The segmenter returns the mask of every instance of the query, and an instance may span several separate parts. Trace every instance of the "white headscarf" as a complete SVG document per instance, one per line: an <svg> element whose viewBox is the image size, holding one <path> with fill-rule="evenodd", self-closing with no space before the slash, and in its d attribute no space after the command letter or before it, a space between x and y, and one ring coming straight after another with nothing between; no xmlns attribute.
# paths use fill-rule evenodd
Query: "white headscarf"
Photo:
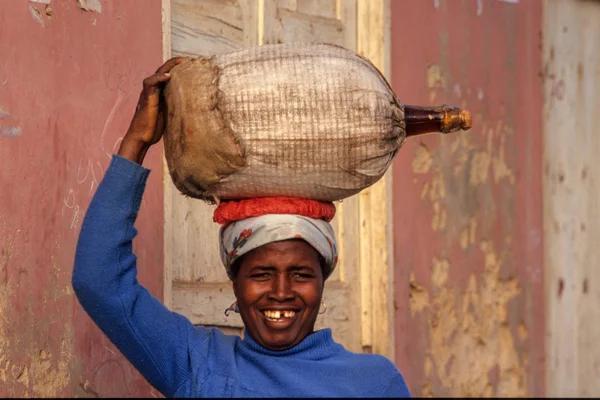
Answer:
<svg viewBox="0 0 600 400"><path fill-rule="evenodd" d="M231 268L236 259L256 248L272 242L294 239L302 239L308 243L325 259L326 263L324 274L324 279L328 278L335 268L338 260L337 248L333 229L329 223L323 220L292 214L268 214L249 218L234 222L220 229L220 255L228 275L232 281L234 277Z"/></svg>

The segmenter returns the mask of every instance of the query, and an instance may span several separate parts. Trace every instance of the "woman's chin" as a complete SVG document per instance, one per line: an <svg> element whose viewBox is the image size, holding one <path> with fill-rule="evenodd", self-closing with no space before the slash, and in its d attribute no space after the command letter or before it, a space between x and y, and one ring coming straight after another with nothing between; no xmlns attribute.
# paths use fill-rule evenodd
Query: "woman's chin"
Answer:
<svg viewBox="0 0 600 400"><path fill-rule="evenodd" d="M270 350L275 351L281 351L286 350L293 347L302 341L304 337L294 334L290 332L275 332L261 335L260 342L264 347Z"/></svg>

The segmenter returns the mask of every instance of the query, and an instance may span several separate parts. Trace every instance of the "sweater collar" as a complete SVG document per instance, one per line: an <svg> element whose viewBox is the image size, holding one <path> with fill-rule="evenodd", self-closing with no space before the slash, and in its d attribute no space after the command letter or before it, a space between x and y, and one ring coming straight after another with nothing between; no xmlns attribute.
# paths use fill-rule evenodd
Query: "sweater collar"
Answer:
<svg viewBox="0 0 600 400"><path fill-rule="evenodd" d="M300 343L293 347L282 351L276 351L267 349L255 341L247 330L244 330L244 337L243 342L249 350L266 355L280 357L285 356L297 358L317 360L326 358L340 351L343 347L333 340L331 329L328 328L316 331L304 338Z"/></svg>

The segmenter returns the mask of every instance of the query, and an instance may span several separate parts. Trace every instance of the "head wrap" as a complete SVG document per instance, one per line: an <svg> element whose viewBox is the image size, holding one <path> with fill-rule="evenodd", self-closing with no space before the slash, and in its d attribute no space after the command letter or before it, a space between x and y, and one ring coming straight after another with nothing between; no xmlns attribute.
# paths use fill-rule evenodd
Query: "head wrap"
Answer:
<svg viewBox="0 0 600 400"><path fill-rule="evenodd" d="M230 279L234 279L231 266L238 258L254 249L269 243L291 239L303 239L314 248L325 260L324 280L328 278L336 267L338 257L334 231L330 224L324 220L293 214L267 214L259 216L247 218L222 226L220 232L220 252L221 258Z"/></svg>

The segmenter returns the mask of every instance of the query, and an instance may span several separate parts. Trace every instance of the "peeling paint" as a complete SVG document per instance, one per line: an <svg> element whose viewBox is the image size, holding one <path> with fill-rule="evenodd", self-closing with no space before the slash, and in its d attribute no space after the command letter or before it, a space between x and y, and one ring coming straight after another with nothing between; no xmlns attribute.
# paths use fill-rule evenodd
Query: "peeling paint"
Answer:
<svg viewBox="0 0 600 400"><path fill-rule="evenodd" d="M432 220L432 227L433 231L439 231L445 229L447 217L445 204L443 202L446 196L445 182L442 173L438 167L431 181L429 188L429 200L431 201L433 213Z"/></svg>
<svg viewBox="0 0 600 400"><path fill-rule="evenodd" d="M22 135L22 128L15 126L10 126L4 125L0 122L0 137L5 137L14 138ZM4 119L10 116L9 112L1 107L0 108L0 119Z"/></svg>
<svg viewBox="0 0 600 400"><path fill-rule="evenodd" d="M414 272L411 272L410 279L409 306L412 318L418 313L426 309L429 305L429 294L425 288L415 280Z"/></svg>
<svg viewBox="0 0 600 400"><path fill-rule="evenodd" d="M431 187L429 193L429 197L430 201L434 202L441 200L443 200L446 196L445 182L441 174L436 174L431 181Z"/></svg>
<svg viewBox="0 0 600 400"><path fill-rule="evenodd" d="M0 283L0 381L5 382L9 380L13 380L17 378L12 372L10 353L11 344L9 341L9 335L6 328L10 325L9 316L6 311L10 309L9 304L9 298L11 294L11 286L3 279ZM0 272L3 272L2 276L6 276L5 271L13 256L13 243L10 236L8 236L8 231L5 220L0 217L0 235L3 239L2 243L3 247L0 253Z"/></svg>
<svg viewBox="0 0 600 400"><path fill-rule="evenodd" d="M101 4L99 0L77 0L77 6L82 9L86 11L90 11L100 13L102 12L102 8Z"/></svg>
<svg viewBox="0 0 600 400"><path fill-rule="evenodd" d="M484 93L482 88L478 88L477 91L477 98L480 102L481 101L484 99Z"/></svg>
<svg viewBox="0 0 600 400"><path fill-rule="evenodd" d="M451 153L454 157L455 161L455 164L453 168L454 175L457 176L462 173L469 160L471 151L477 147L472 143L471 136L467 135L460 135L450 144ZM475 117L476 124L478 124L480 118Z"/></svg>
<svg viewBox="0 0 600 400"><path fill-rule="evenodd" d="M518 332L519 340L523 342L524 341L528 338L528 331L524 323L525 322L521 322L518 327Z"/></svg>
<svg viewBox="0 0 600 400"><path fill-rule="evenodd" d="M522 397L526 395L526 358L520 358L516 346L517 340L523 340L527 337L524 323L518 329L519 339L515 339L508 322L508 305L521 292L516 278L504 279L500 278L500 270L505 257L498 254L491 242L482 240L479 247L484 257L484 271L478 276L471 274L465 289L447 287L446 283L451 265L448 260L434 258L432 264L432 295L430 301L428 291L411 276L410 306L411 314L426 313L427 321L428 348L424 366L424 372L427 380L423 388L423 395L449 395L453 397L487 397L491 396L506 397ZM432 392L432 379L439 382L446 392L439 394ZM495 387L489 382L492 375L497 375L497 383Z"/></svg>
<svg viewBox="0 0 600 400"><path fill-rule="evenodd" d="M476 14L477 16L481 16L483 13L483 0L477 0L477 7Z"/></svg>
<svg viewBox="0 0 600 400"><path fill-rule="evenodd" d="M491 164L491 158L490 154L486 151L478 151L473 155L473 159L471 164L469 184L474 187L481 185L486 183L488 179L489 168Z"/></svg>
<svg viewBox="0 0 600 400"><path fill-rule="evenodd" d="M0 190L0 359L0 398L135 397L148 397L152 394L150 386L108 340L82 310L73 294L70 282L77 230L69 227L74 216L81 218L85 210L83 202L89 199L107 163L99 161L105 154L97 140L78 141L76 132L101 133L104 121L101 116L89 119L82 116L87 112L110 110L112 94L121 96L126 106L132 101L131 96L145 66L161 62L161 7L150 7L142 0L79 2L75 0L6 0L1 2L0 13L4 16L0 30L12 34L0 35L0 57L7 60L0 69L0 163L3 167L0 174L4 183L23 186L20 190ZM163 246L147 245L157 242L154 236L145 234L141 239L142 257L149 260L143 273L151 291L162 298L162 274ZM151 217L162 211L162 186L159 178L154 183L157 192L145 200L145 206L153 210L141 223L152 227L144 232L162 232L162 222ZM64 65L72 65L76 59L77 78L55 85L57 77L64 73ZM97 107L83 105L86 89L97 94ZM107 133L105 146L109 152L118 135ZM91 44L94 54L88 58L82 36ZM64 204L64 198L69 191L75 192L74 203ZM126 123L118 112L112 123L119 125ZM160 167L161 159L153 157L149 163ZM88 156L98 161L88 168ZM42 174L47 170L53 170L52 177ZM98 26L91 26L95 18Z"/></svg>
<svg viewBox="0 0 600 400"><path fill-rule="evenodd" d="M10 313L14 308L18 293L13 292L14 285L6 280L0 282L0 381L11 383L6 394L10 397L63 397L65 389L69 387L72 378L71 367L74 357L72 353L74 336L73 326L69 323L60 324L56 335L49 336L43 330L48 328L50 322L36 318L31 309L19 315L20 321L16 323ZM67 322L71 320L72 296L64 291L62 282L69 283L69 273L55 264L52 279L41 290L42 299L36 306L41 305L42 309L40 314L46 316L60 314ZM15 253L14 227L8 226L5 219L0 216L0 237L4 238L0 255L0 273L10 266L12 259L19 259L19 255ZM27 325L33 329L15 331L15 326L22 323ZM57 355L50 348L60 349ZM18 358L18 354L25 354L24 358Z"/></svg>
<svg viewBox="0 0 600 400"><path fill-rule="evenodd" d="M394 180L394 241L397 263L407 268L395 274L398 284L396 301L409 300L408 310L397 310L397 364L407 371L408 380L415 395L429 397L539 397L544 395L544 322L540 219L539 170L542 132L540 119L543 94L554 95L557 103L563 92L562 79L566 72L555 70L554 92L542 91L538 81L523 78L535 75L543 64L539 58L540 6L535 2L521 2L517 7L490 0L467 2L440 2L437 12L430 2L407 9L392 1L392 35L400 40L392 43L393 85L433 104L452 104L472 111L474 129L458 134L422 138L409 147L409 158L396 160ZM553 181L558 189L582 180L582 165L572 171L552 169ZM429 14L432 18L426 41L432 45L425 48L409 38L403 38L401 31L419 29ZM564 275L563 303L573 284L580 288L583 278L574 280ZM557 278L549 281L554 295L559 284ZM445 22L459 19L465 23L449 27ZM415 55L410 64L402 63L407 53ZM578 219L569 226L580 230ZM573 62L572 75L576 76L577 64ZM533 59L533 63L523 59L523 53ZM531 39L523 41L519 32ZM586 182L593 175L587 171ZM501 76L500 81L489 76Z"/></svg>
<svg viewBox="0 0 600 400"><path fill-rule="evenodd" d="M459 98L463 97L462 96L462 90L460 84L456 83L453 88L453 91L455 95Z"/></svg>
<svg viewBox="0 0 600 400"><path fill-rule="evenodd" d="M419 174L423 174L428 173L430 169L433 162L433 159L427 147L422 143L417 149L414 157L412 163L412 169L414 173Z"/></svg>
<svg viewBox="0 0 600 400"><path fill-rule="evenodd" d="M447 212L445 206L441 206L439 202L433 202L433 213L432 222L431 226L433 231L440 231L445 229L447 220Z"/></svg>
<svg viewBox="0 0 600 400"><path fill-rule="evenodd" d="M433 231L444 231L448 225L455 229L461 246L464 250L474 243L475 237L476 222L470 221L471 215L460 212L448 213L449 204L454 208L457 202L465 202L455 191L451 193L451 198L447 200L447 187L462 187L465 177L471 188L476 188L480 186L488 186L492 182L496 184L506 181L512 186L515 182L515 174L509 166L505 156L505 143L513 134L512 128L498 120L492 129L486 123L481 124L486 140L484 146L477 145L474 140L475 133L471 132L456 136L445 149L441 148L432 151L424 143L416 147L411 164L412 170L415 175L425 175L421 183L420 198L431 205L432 216L431 225ZM447 162L448 153L450 149L451 165ZM481 115L476 114L475 119L481 123ZM461 196L467 195L465 187ZM470 197L476 196L476 192L471 192ZM448 241L454 241L453 237L448 237ZM474 197L471 204L477 204ZM471 212L478 212L474 208Z"/></svg>
<svg viewBox="0 0 600 400"><path fill-rule="evenodd" d="M21 136L22 132L22 128L13 126L0 126L0 136L3 137L13 138Z"/></svg>
<svg viewBox="0 0 600 400"><path fill-rule="evenodd" d="M70 382L69 361L72 356L71 353L72 340L66 340L63 338L61 342L61 352L58 358L58 362L55 362L52 353L48 352L43 349L36 353L30 355L31 361L29 375L34 378L32 388L33 394L37 397L54 397L67 387ZM68 325L65 333L65 337L69 338L73 337L72 327Z"/></svg>
<svg viewBox="0 0 600 400"><path fill-rule="evenodd" d="M476 235L477 221L474 217L471 217L468 225L463 228L461 232L459 241L462 249L465 250L471 246L475 244Z"/></svg>
<svg viewBox="0 0 600 400"><path fill-rule="evenodd" d="M440 66L436 64L430 64L427 70L427 87L430 89L439 88L446 89L446 79Z"/></svg>
<svg viewBox="0 0 600 400"><path fill-rule="evenodd" d="M436 165L434 175L430 182L426 181L424 183L421 192L421 199L427 198L433 203L434 217L436 227L434 230L443 225L445 211L440 205L440 200L445 199L445 183L440 173L439 169ZM433 162L433 158L430 152L426 146L421 144L416 151L412 161L412 169L415 174L425 174L430 172Z"/></svg>
<svg viewBox="0 0 600 400"><path fill-rule="evenodd" d="M430 64L427 69L427 86L429 90L429 97L430 103L434 103L436 98L437 89L441 89L445 90L447 86L446 78L440 66L436 64Z"/></svg>
<svg viewBox="0 0 600 400"><path fill-rule="evenodd" d="M438 259L435 257L433 258L432 273L431 278L432 282L435 287L443 287L446 283L448 278L449 272L449 261L446 259Z"/></svg>
<svg viewBox="0 0 600 400"><path fill-rule="evenodd" d="M469 182L472 187L476 187L485 184L489 178L491 168L495 184L498 183L503 179L507 179L512 186L515 182L515 176L513 171L509 168L505 158L505 145L507 136L512 136L513 132L512 128L505 124L501 120L497 122L496 127L487 129L487 142L486 149L481 149L474 153L471 163Z"/></svg>
<svg viewBox="0 0 600 400"><path fill-rule="evenodd" d="M494 171L494 180L496 184L502 179L507 178L512 186L515 182L515 177L513 172L506 163L504 155L505 143L507 134L510 135L512 134L512 130L505 126L499 138L500 143L498 147L498 151L492 162Z"/></svg>
<svg viewBox="0 0 600 400"><path fill-rule="evenodd" d="M36 6L31 3L29 3L29 9L30 13L35 21L37 22L43 27L45 26L43 18L41 13L37 8Z"/></svg>
<svg viewBox="0 0 600 400"><path fill-rule="evenodd" d="M515 176L505 157L505 143L513 134L513 130L500 119L490 126L488 122L482 122L481 114L475 114L475 119L481 127L481 132L485 132L483 145L475 142L476 131L458 135L445 147L441 147L433 151L423 143L415 148L411 166L416 179L415 183L419 183L418 175L422 175L420 194L420 198L430 206L431 220L431 228L433 232L445 232L446 251L457 243L464 252L476 245L480 222L474 216L493 211L494 203L484 202L486 209L478 209L481 193L472 188L484 187L484 194L491 186L505 182L510 185L515 184ZM487 226L484 217L482 229ZM428 85L433 83L436 79L430 79ZM448 195L447 188L454 188Z"/></svg>
<svg viewBox="0 0 600 400"><path fill-rule="evenodd" d="M426 181L427 182L424 182L421 192L421 199L425 199L427 195L429 192L430 183Z"/></svg>

